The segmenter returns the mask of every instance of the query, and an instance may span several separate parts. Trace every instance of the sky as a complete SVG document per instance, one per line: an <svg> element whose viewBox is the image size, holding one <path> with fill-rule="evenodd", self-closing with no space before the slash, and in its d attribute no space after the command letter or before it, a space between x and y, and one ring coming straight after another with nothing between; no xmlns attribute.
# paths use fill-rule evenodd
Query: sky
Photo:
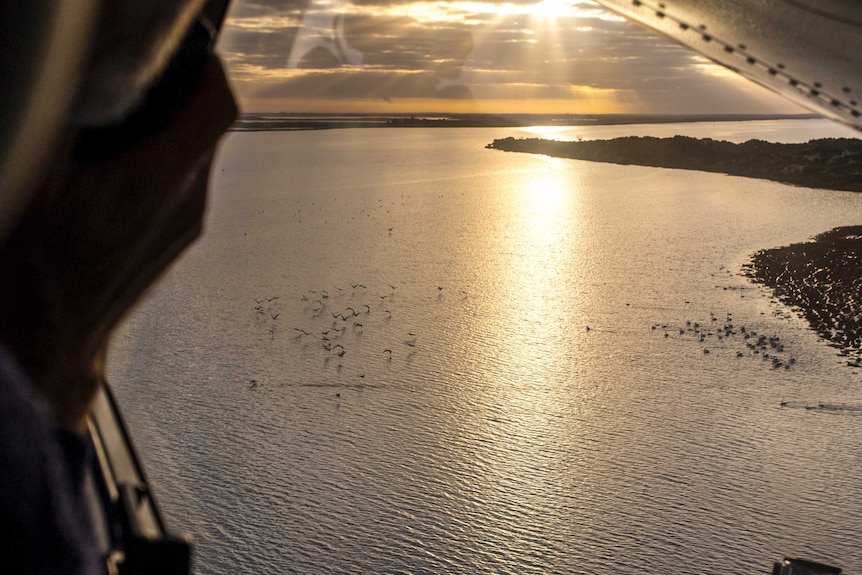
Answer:
<svg viewBox="0 0 862 575"><path fill-rule="evenodd" d="M507 113L586 114L802 113L806 111L663 37L627 21L585 0L234 0L218 47L244 112L357 113Z"/></svg>

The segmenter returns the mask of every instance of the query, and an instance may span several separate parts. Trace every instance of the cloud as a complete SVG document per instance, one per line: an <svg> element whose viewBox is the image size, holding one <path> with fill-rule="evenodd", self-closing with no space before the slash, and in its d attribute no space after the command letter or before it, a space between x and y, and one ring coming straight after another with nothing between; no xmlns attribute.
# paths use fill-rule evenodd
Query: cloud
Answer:
<svg viewBox="0 0 862 575"><path fill-rule="evenodd" d="M288 74L275 80L260 82L254 96L258 98L271 99L283 99L288 98L307 99L311 98L332 100L351 99L469 99L473 97L468 87L461 85L448 85L432 74L406 70L395 71L359 70L335 70L326 71L318 70L300 74Z"/></svg>
<svg viewBox="0 0 862 575"><path fill-rule="evenodd" d="M591 2L555 0L509 0L500 3L481 0L426 1L404 0L236 0L219 46L241 100L282 101L316 98L336 103L342 99L433 99L440 102L472 98L478 101L497 99L573 100L587 94L602 94L602 99L639 112L678 110L712 112L735 104L763 112L778 102L720 72L715 65L666 39L605 12Z"/></svg>
<svg viewBox="0 0 862 575"><path fill-rule="evenodd" d="M301 13L305 9L307 0L234 0L231 4L228 18L233 19L251 18L272 15L280 15L289 12Z"/></svg>

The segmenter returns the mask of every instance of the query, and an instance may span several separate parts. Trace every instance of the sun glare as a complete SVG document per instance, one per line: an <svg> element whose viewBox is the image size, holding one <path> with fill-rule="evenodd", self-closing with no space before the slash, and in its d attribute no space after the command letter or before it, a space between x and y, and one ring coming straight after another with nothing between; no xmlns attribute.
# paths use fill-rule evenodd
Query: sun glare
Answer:
<svg viewBox="0 0 862 575"><path fill-rule="evenodd" d="M596 7L589 6L569 0L540 0L531 4L526 4L507 2L493 2L470 0L440 1L433 0L418 0L418 1L392 4L382 8L376 4L364 5L344 4L341 9L352 12L379 16L382 12L388 16L404 16L412 18L421 23L438 22L461 22L481 25L487 22L481 15L494 15L500 18L512 15L525 14L542 19L552 19L562 17L616 19L616 16L610 15Z"/></svg>
<svg viewBox="0 0 862 575"><path fill-rule="evenodd" d="M541 19L551 20L568 13L571 8L569 0L543 0L532 5L530 12L533 17Z"/></svg>
<svg viewBox="0 0 862 575"><path fill-rule="evenodd" d="M571 130L571 127L567 126L529 126L522 129L524 131L533 136L553 139L553 136Z"/></svg>

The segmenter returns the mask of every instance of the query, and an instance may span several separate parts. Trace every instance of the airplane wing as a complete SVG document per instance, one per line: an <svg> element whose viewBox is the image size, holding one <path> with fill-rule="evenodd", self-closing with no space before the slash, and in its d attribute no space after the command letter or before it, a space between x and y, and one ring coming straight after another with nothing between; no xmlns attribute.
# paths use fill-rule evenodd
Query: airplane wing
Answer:
<svg viewBox="0 0 862 575"><path fill-rule="evenodd" d="M859 55L862 51L862 3L852 0L673 0L665 2L653 0L596 0L603 6L629 19L668 36L719 63L813 111L862 130L862 68Z"/></svg>

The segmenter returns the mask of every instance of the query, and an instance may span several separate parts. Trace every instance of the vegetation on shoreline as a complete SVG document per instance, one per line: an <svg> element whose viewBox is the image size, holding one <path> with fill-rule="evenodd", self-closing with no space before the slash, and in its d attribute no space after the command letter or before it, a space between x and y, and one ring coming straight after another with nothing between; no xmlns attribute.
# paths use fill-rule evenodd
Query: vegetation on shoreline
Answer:
<svg viewBox="0 0 862 575"><path fill-rule="evenodd" d="M495 140L485 147L506 151L533 153L566 158L622 164L707 171L769 180L806 187L858 192L862 191L862 140L850 138L827 138L797 144L773 143L760 140L752 140L738 144L706 138L702 139L680 136L669 138L641 137L632 136L605 140L567 142L535 138L519 139L511 137Z"/></svg>

